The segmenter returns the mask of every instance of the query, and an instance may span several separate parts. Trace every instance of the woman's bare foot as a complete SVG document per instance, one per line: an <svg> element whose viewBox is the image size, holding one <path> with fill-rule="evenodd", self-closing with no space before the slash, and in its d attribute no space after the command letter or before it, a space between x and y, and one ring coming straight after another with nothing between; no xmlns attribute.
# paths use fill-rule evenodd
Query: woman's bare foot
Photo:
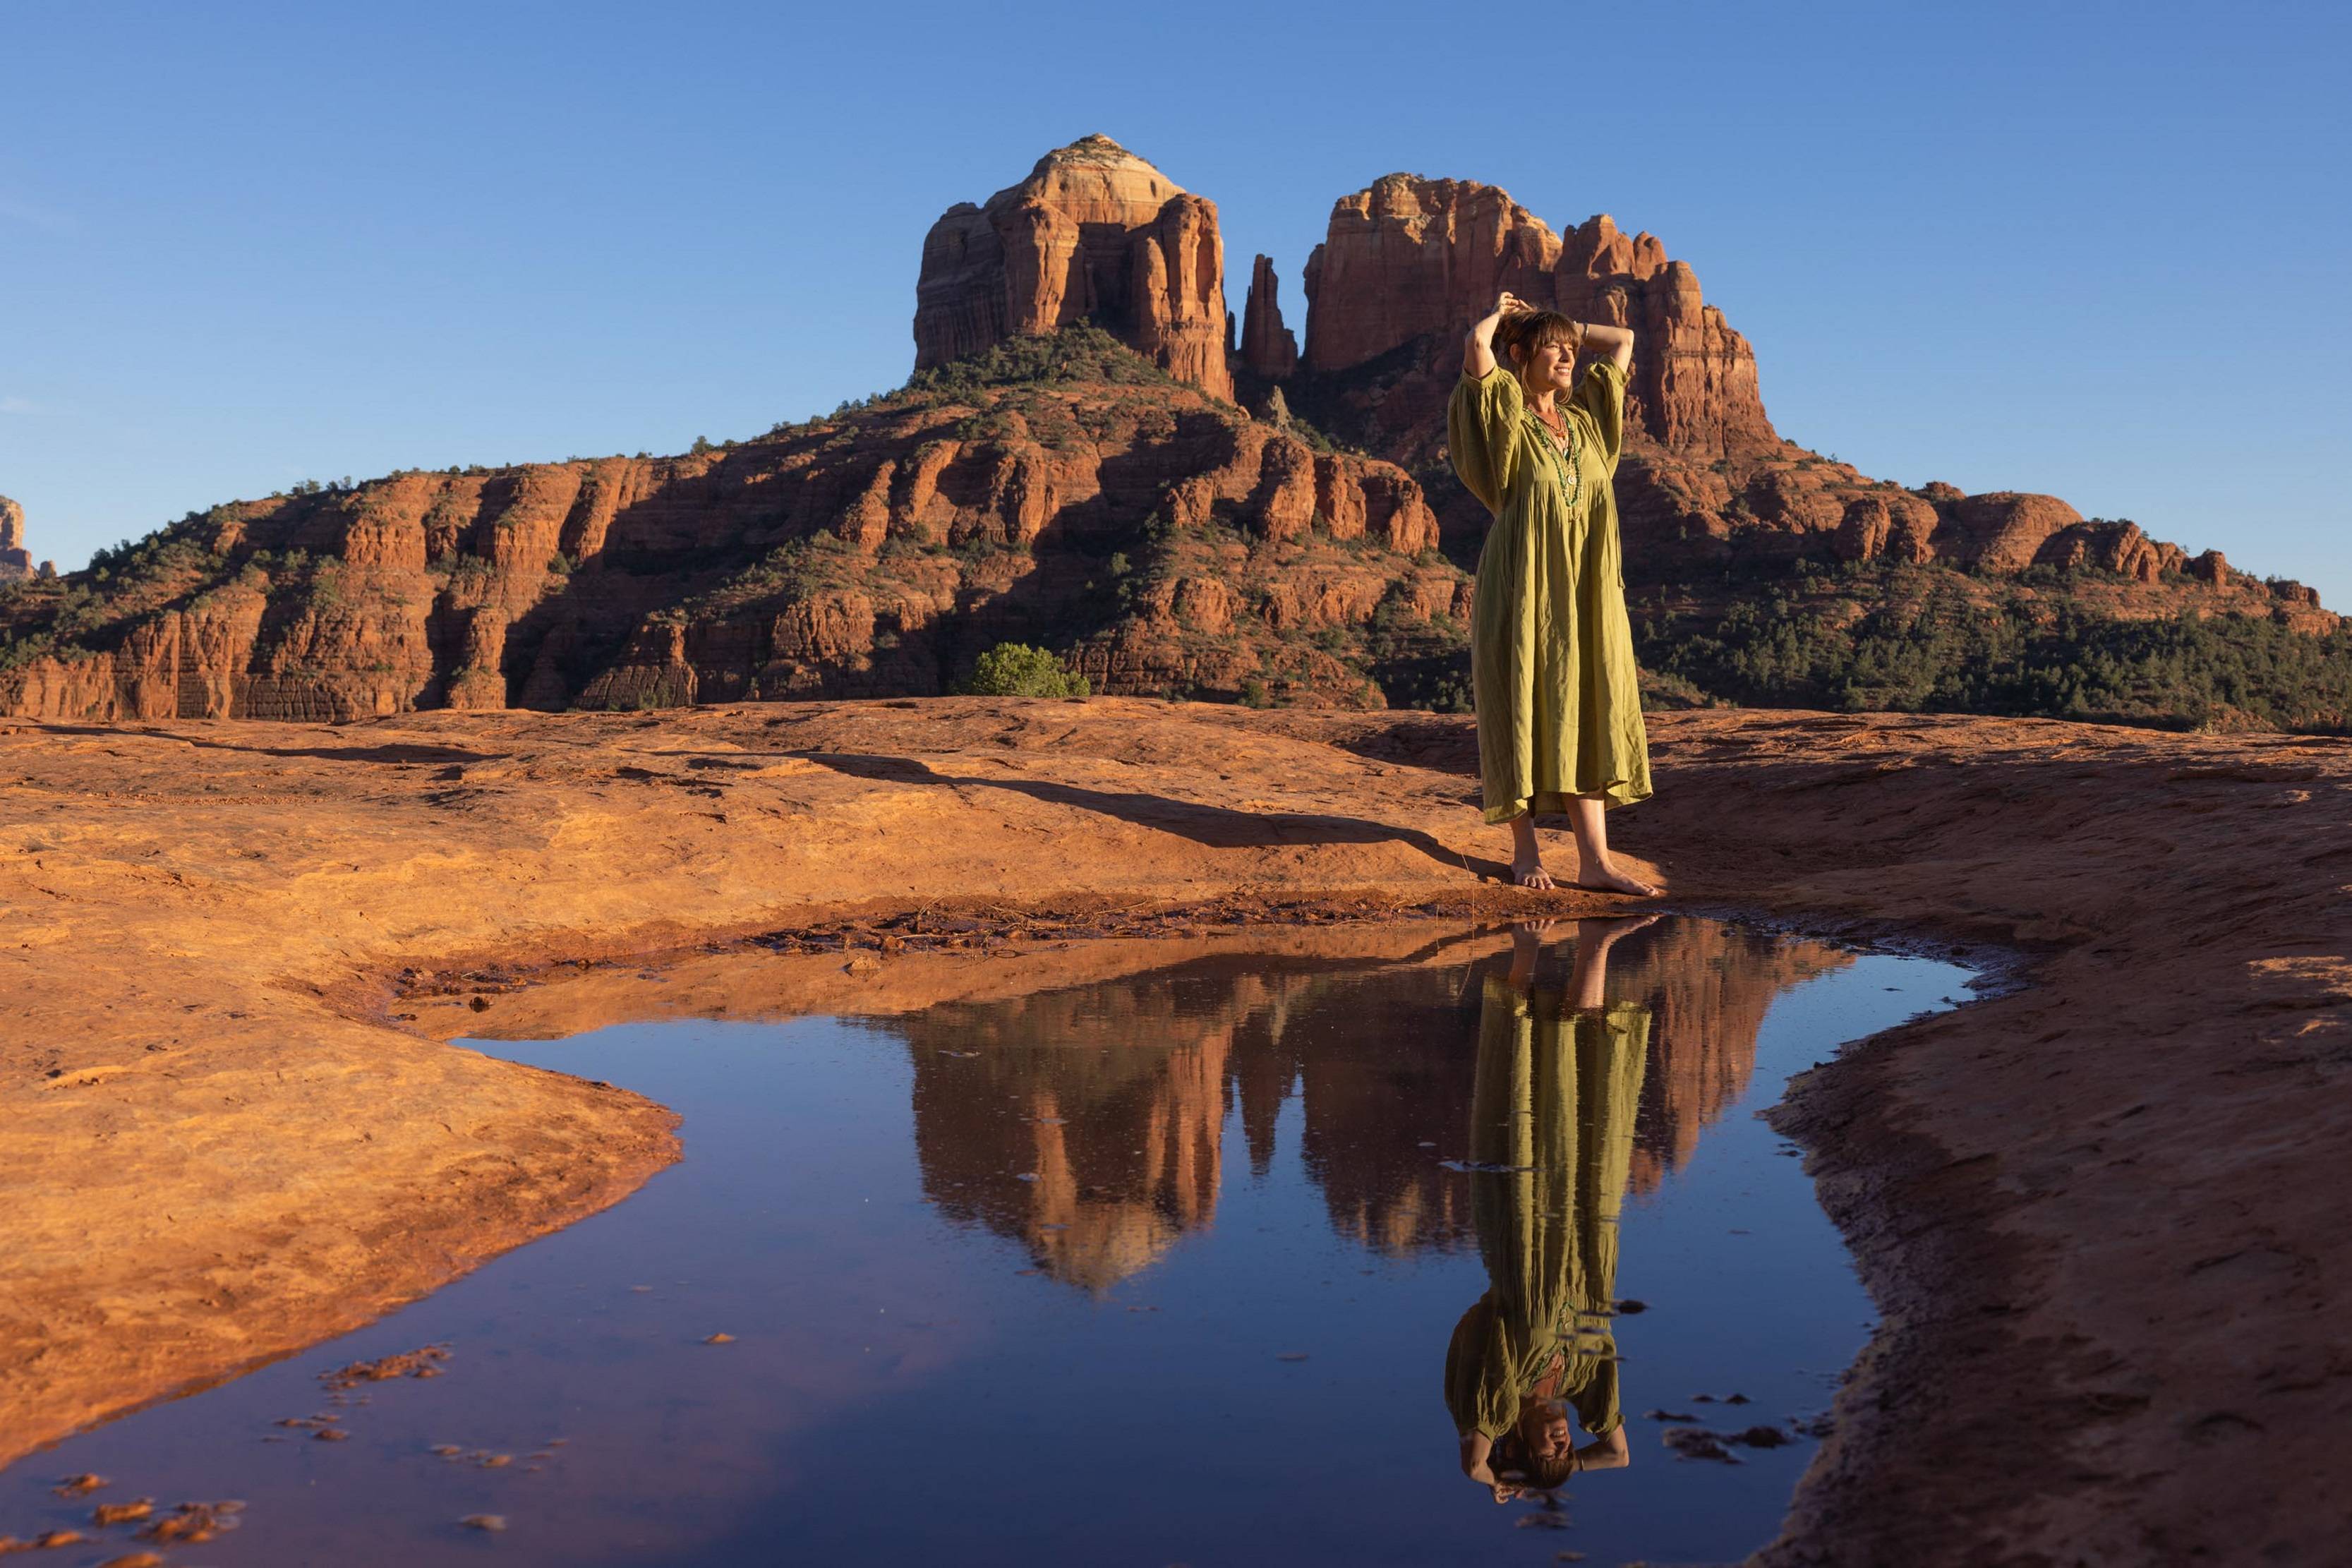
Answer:
<svg viewBox="0 0 2352 1568"><path fill-rule="evenodd" d="M1620 870L1611 862L1604 861L1594 867L1580 867L1580 875L1574 885L1579 889L1615 893L1638 898L1654 898L1661 895L1662 889Z"/></svg>
<svg viewBox="0 0 2352 1568"><path fill-rule="evenodd" d="M1540 847L1535 832L1531 815L1524 813L1510 822L1514 851L1512 866L1513 879L1516 885L1533 889L1553 889L1557 884L1542 863Z"/></svg>
<svg viewBox="0 0 2352 1568"><path fill-rule="evenodd" d="M1618 868L1608 847L1604 800L1600 795L1574 797L1569 804L1569 815L1578 850L1578 875L1573 886L1582 889L1640 898L1659 897L1664 890Z"/></svg>

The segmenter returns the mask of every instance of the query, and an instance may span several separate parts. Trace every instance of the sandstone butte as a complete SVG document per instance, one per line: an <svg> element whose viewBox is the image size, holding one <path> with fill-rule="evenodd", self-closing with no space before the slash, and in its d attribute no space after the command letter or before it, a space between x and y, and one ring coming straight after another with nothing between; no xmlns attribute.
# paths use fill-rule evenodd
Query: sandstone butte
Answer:
<svg viewBox="0 0 2352 1568"><path fill-rule="evenodd" d="M1307 269L1306 352L1282 322L1273 261L1257 258L1234 344L1215 207L1103 136L1049 153L1023 183L941 216L925 241L918 287L916 377L903 391L710 450L393 475L360 485L215 506L66 579L16 582L0 593L0 711L37 717L348 719L429 708L633 709L744 700L939 694L1000 640L1047 645L1109 693L1191 694L1354 708L1443 707L1465 700L1470 575L1486 520L1444 462L1444 402L1458 371L1460 328L1501 289L1637 331L1629 445L1616 481L1637 616L1704 627L1740 597L1731 574L1807 561L1952 566L1937 580L1985 604L2011 590L2030 606L2074 605L2118 619L2240 615L2325 633L2340 623L2301 584L2261 581L2045 495L1877 481L1780 438L1764 410L1754 352L1657 239L1596 216L1560 235L1495 186L1394 174L1339 200ZM2069 569L2060 584L2016 582L2029 567ZM1878 590L1847 584L1814 591L1823 604Z"/></svg>
<svg viewBox="0 0 2352 1568"><path fill-rule="evenodd" d="M634 1093L447 1047L459 1031L549 1032L661 1014L742 1016L987 1005L1219 950L1411 961L1434 942L1501 943L1507 918L1588 907L1495 884L1496 837L1475 825L1473 732L1466 718L1158 702L940 700L718 705L640 715L441 711L321 726L182 719L124 726L16 719L0 731L0 964L6 965L0 1224L0 1458L351 1329L510 1247L619 1199L677 1154L673 1118ZM2352 1156L2343 1097L2352 1063L2352 742L2320 737L2188 735L2020 720L1706 710L1656 717L1659 792L1616 829L1637 861L1669 872L1683 907L1760 908L1818 935L1892 939L1973 959L1996 982L1985 1000L1891 1031L1800 1079L1774 1121L1798 1141L1884 1314L1765 1563L2326 1562L2352 1531L2332 1445L2351 1373L2337 1326L2352 1266L2329 1173ZM832 922L853 936L914 909L971 917L962 950L729 956L730 938ZM1215 1223L1197 1182L1172 1219L1114 1214L1054 1260L1076 1286L1147 1265L1172 1225ZM1412 1223L1409 1191L1349 1180L1329 1195L1370 1236ZM1755 997L1696 994L1685 1022L1733 1055L1752 1037ZM1704 1052L1671 1077L1679 1118L1716 1114ZM1361 920L1311 931L1284 925L1301 904ZM683 952L667 986L631 978L665 948ZM1170 931L1154 942L1066 940L1074 930ZM1202 1074L1213 1041L1176 1037ZM1025 1236L1034 1211L982 1218ZM929 1158L953 1161L951 1115Z"/></svg>
<svg viewBox="0 0 2352 1568"><path fill-rule="evenodd" d="M1232 396L1222 244L1214 203L1181 190L1155 168L1105 136L1092 135L1045 155L1024 182L995 194L982 207L960 203L937 221L924 243L914 326L918 370L947 364L1015 335L1052 332L1084 317L1112 331L1173 375L1223 399Z"/></svg>

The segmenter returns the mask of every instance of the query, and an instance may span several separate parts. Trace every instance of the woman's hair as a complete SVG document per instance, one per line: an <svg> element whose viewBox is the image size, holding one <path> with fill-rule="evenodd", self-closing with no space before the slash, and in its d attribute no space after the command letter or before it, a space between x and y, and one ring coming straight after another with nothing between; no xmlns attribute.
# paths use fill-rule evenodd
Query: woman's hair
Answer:
<svg viewBox="0 0 2352 1568"><path fill-rule="evenodd" d="M1503 363L1520 369L1520 362L1513 351L1522 349L1530 360L1536 350L1549 342L1575 345L1579 335L1571 319L1555 310L1539 310L1506 317L1496 328L1493 342Z"/></svg>
<svg viewBox="0 0 2352 1568"><path fill-rule="evenodd" d="M1549 1459L1538 1459L1531 1456L1516 1426L1493 1441L1489 1462L1496 1478L1541 1490L1555 1490L1565 1484L1577 1468L1572 1447L1566 1447Z"/></svg>

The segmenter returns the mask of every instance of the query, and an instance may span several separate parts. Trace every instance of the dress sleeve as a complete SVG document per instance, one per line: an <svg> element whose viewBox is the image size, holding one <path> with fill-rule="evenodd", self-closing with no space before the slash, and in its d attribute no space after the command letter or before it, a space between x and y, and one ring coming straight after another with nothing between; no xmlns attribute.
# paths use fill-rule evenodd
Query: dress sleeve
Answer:
<svg viewBox="0 0 2352 1568"><path fill-rule="evenodd" d="M1590 1380L1572 1394L1570 1401L1584 1429L1596 1436L1604 1436L1622 1424L1620 1399L1619 1363L1613 1357L1598 1361Z"/></svg>
<svg viewBox="0 0 2352 1568"><path fill-rule="evenodd" d="M1613 479L1622 447L1624 401L1626 387L1625 374L1611 358L1601 358L1591 363L1571 395L1572 403L1586 413L1598 430L1604 466Z"/></svg>
<svg viewBox="0 0 2352 1568"><path fill-rule="evenodd" d="M1500 515L1511 485L1517 453L1523 395L1517 377L1498 363L1483 377L1463 376L1456 381L1447 413L1448 447L1456 476L1492 514Z"/></svg>
<svg viewBox="0 0 2352 1568"><path fill-rule="evenodd" d="M1466 1435L1474 1431L1495 1439L1507 1430L1517 1415L1517 1397L1511 1378L1512 1359L1502 1322L1490 1300L1483 1298L1459 1320L1449 1342L1445 1371L1445 1401L1458 1434Z"/></svg>

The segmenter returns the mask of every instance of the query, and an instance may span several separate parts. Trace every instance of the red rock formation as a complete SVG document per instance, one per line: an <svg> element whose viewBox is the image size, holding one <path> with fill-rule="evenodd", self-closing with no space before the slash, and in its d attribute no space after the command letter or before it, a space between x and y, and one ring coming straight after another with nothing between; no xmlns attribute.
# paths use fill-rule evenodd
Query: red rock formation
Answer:
<svg viewBox="0 0 2352 1568"><path fill-rule="evenodd" d="M25 546L25 517L21 504L6 497L0 495L0 581L33 575L33 560Z"/></svg>
<svg viewBox="0 0 2352 1568"><path fill-rule="evenodd" d="M1222 249L1214 203L1184 192L1147 163L1104 136L1093 135L1045 155L1023 183L999 192L982 207L960 203L937 220L924 244L914 330L919 371L970 355L1012 335L1052 332L1082 318L1090 319L1175 375L1221 398L1231 399Z"/></svg>
<svg viewBox="0 0 2352 1568"><path fill-rule="evenodd" d="M1779 439L1762 410L1752 353L1658 241L1593 216L1562 239L1495 186L1393 174L1339 202L1307 270L1307 353L1296 367L1268 258L1256 258L1238 360L1259 382L1268 418L1253 422L1233 408L1216 209L1097 136L1043 158L1026 182L942 216L925 242L915 336L924 367L1088 316L1191 386L1161 380L1097 331L1067 334L1050 382L1018 365L983 392L906 391L847 417L688 458L597 459L466 473L408 472L357 488L218 508L156 535L97 580L32 577L0 595L0 711L94 719L224 716L338 720L420 707L640 707L754 698L927 694L943 689L992 641L1047 642L1106 692L1213 692L1337 704L1462 700L1469 581L1485 511L1446 477L1444 409L1459 368L1460 329L1503 290L1637 332L1627 445L1615 481L1636 612L1704 624L1745 593L1737 566L1826 560L1956 564L1990 577L2041 567L2097 569L2099 614L2247 614L2316 633L2340 625L2301 584L2258 582L2045 496L1896 487ZM0 576L25 577L21 511L0 502ZM1395 461L1330 450L1325 435Z"/></svg>
<svg viewBox="0 0 2352 1568"><path fill-rule="evenodd" d="M1781 444L1763 409L1754 351L1715 306L1705 305L1696 276L1685 262L1666 260L1661 243L1646 233L1628 239L1605 214L1590 218L1566 239L1554 275L1551 304L1573 318L1632 327L1638 343L1629 393L1629 413L1640 430L1669 450L1690 458L1709 458L1772 450Z"/></svg>
<svg viewBox="0 0 2352 1568"><path fill-rule="evenodd" d="M0 663L0 710L48 716L345 719L423 707L639 708L759 698L937 694L994 641L1050 642L1106 692L1238 691L1251 679L1294 698L1346 705L1381 701L1362 650L1372 628L1452 647L1468 600L1464 574L1433 555L1437 524L1415 480L1389 463L1312 447L1187 386L1135 382L1023 384L965 401L921 394L730 448L676 458L600 458L472 474L407 472L344 490L228 506L176 525L106 584L119 636ZM67 587L36 583L0 603L0 643L39 649Z"/></svg>
<svg viewBox="0 0 2352 1568"><path fill-rule="evenodd" d="M1940 509L1949 532L1957 536L1954 548L1938 550L1961 565L1975 565L1997 572L2013 572L2033 563L2045 542L2084 521L2074 509L2053 497L2001 491L1964 498Z"/></svg>
<svg viewBox="0 0 2352 1568"><path fill-rule="evenodd" d="M1280 380L1291 374L1297 366L1298 354L1295 335L1283 323L1277 297L1278 284L1270 258L1261 255L1255 257L1246 302L1239 353L1244 364L1256 375L1268 380Z"/></svg>
<svg viewBox="0 0 2352 1568"><path fill-rule="evenodd" d="M1559 254L1559 240L1544 224L1498 188L1472 182L1425 179L1396 173L1334 203L1324 243L1312 253L1305 269L1308 309L1305 363L1311 372L1328 373L1351 368L1428 334L1460 331L1505 289L1547 305L1551 298L1550 275Z"/></svg>
<svg viewBox="0 0 2352 1568"><path fill-rule="evenodd" d="M1622 236L1605 214L1591 218L1562 242L1548 226L1498 188L1472 182L1430 180L1400 173L1335 203L1325 240L1307 262L1307 369L1324 374L1349 371L1422 340L1435 340L1430 369L1448 380L1460 362L1452 341L1506 289L1539 307L1559 309L1579 319L1632 327L1638 338L1628 414L1635 429L1672 452L1704 458L1776 449L1780 444L1762 406L1753 352L1714 307L1705 305L1695 273L1684 263L1668 260L1654 236Z"/></svg>

